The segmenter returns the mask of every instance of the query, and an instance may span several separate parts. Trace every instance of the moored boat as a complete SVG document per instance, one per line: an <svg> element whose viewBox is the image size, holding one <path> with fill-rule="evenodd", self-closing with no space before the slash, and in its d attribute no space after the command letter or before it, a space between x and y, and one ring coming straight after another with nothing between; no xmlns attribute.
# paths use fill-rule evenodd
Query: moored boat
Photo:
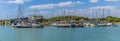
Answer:
<svg viewBox="0 0 120 41"><path fill-rule="evenodd" d="M43 25L40 23L32 23L31 27L36 28L43 28Z"/></svg>
<svg viewBox="0 0 120 41"><path fill-rule="evenodd" d="M29 23L21 22L23 23L18 22L17 23L13 23L11 26L19 28L42 28L44 26L42 24L38 23Z"/></svg>
<svg viewBox="0 0 120 41"><path fill-rule="evenodd" d="M58 22L50 24L53 26L60 27L84 27L84 24L80 22Z"/></svg>

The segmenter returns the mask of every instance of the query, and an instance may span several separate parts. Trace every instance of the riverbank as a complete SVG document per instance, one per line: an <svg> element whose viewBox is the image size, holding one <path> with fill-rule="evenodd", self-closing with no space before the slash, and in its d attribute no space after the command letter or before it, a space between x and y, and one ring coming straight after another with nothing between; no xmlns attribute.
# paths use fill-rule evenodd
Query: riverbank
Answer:
<svg viewBox="0 0 120 41"><path fill-rule="evenodd" d="M0 25L8 24L12 24L11 20L0 20Z"/></svg>

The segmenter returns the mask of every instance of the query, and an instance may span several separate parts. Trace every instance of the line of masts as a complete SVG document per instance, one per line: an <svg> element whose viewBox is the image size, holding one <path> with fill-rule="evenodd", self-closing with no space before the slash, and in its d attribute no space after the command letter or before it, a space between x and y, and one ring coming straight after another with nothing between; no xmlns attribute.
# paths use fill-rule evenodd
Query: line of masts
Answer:
<svg viewBox="0 0 120 41"><path fill-rule="evenodd" d="M86 17L90 17L91 14L91 18L104 18L108 16L110 16L110 10L108 9L102 9L94 10L89 10L92 11L91 13L86 13L86 12L90 11L88 10L84 12L83 10L84 13L81 13L83 11L77 11L79 10L75 9L74 12L70 10L68 11L65 10L67 9L63 9L61 12L57 13L56 12L56 16L61 13L61 15L65 16L69 15L74 16L78 16L78 15L84 17L82 16ZM82 9L81 8L81 10L82 10ZM71 12L70 13L70 11L71 11ZM75 14L76 14L76 15L75 15Z"/></svg>
<svg viewBox="0 0 120 41"><path fill-rule="evenodd" d="M108 9L101 9L93 10L95 9L91 10L85 9L85 11L81 10L83 9L78 10L80 9L64 9L60 11L57 11L56 16L59 17L57 16L63 16L65 19L65 16L79 16L84 17L88 17L88 19L92 19L93 18L94 20L94 17L97 21L97 17L99 21L103 20L105 17L110 16L110 10ZM90 11L91 11L93 12L90 13L86 13ZM85 13L81 13L82 11ZM70 18L73 19L73 17ZM81 12L79 12L80 10ZM67 10L69 11L66 11ZM61 14L62 15L60 15L60 14ZM76 14L77 15L75 15L75 14ZM54 20L55 20L55 19L54 18Z"/></svg>
<svg viewBox="0 0 120 41"><path fill-rule="evenodd" d="M60 13L61 15L64 16L64 17L68 15L68 16L82 16L82 17L88 17L89 18L91 17L91 18L105 18L106 16L110 16L110 10L109 9L97 9L97 10L94 10L94 9L90 10L89 9L63 9L63 10L57 11L56 16L60 16ZM22 13L21 5L19 5L19 7L18 7L18 15L16 16L19 18L23 17L23 14ZM38 16L39 11L37 9L34 10ZM91 11L91 13L87 13L87 12ZM67 12L66 10L68 10ZM73 19L72 17L71 19ZM108 12L106 13L106 12ZM107 11L106 10L107 10ZM46 14L47 15L47 14ZM106 14L107 14L107 15ZM106 16L105 16L106 15ZM54 16L53 16L54 17Z"/></svg>

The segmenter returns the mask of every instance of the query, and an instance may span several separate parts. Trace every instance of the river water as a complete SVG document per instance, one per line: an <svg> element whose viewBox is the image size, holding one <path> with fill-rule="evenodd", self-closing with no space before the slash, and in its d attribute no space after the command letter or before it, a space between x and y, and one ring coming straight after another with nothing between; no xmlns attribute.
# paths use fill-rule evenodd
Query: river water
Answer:
<svg viewBox="0 0 120 41"><path fill-rule="evenodd" d="M120 26L116 27L91 27L77 28L63 28L48 26L43 27L45 28L16 28L8 26L0 26L0 41L120 41Z"/></svg>

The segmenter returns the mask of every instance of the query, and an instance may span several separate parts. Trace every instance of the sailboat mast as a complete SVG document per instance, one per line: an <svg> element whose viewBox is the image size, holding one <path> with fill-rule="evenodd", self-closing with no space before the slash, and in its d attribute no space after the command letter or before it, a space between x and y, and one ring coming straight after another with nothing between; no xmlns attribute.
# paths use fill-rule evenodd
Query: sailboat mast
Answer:
<svg viewBox="0 0 120 41"><path fill-rule="evenodd" d="M59 15L59 12L57 10L56 16L58 16L56 20L58 21L59 17L58 19Z"/></svg>
<svg viewBox="0 0 120 41"><path fill-rule="evenodd" d="M64 8L63 10L64 20L65 22L65 13L66 13Z"/></svg>
<svg viewBox="0 0 120 41"><path fill-rule="evenodd" d="M39 10L35 9L35 14L38 15L38 11Z"/></svg>
<svg viewBox="0 0 120 41"><path fill-rule="evenodd" d="M110 10L108 8L108 16L110 16Z"/></svg>
<svg viewBox="0 0 120 41"><path fill-rule="evenodd" d="M110 16L110 12L108 8L108 16L109 16ZM110 18L108 17L108 23L109 21L110 23Z"/></svg>
<svg viewBox="0 0 120 41"><path fill-rule="evenodd" d="M96 17L96 22L98 22L97 10L95 11Z"/></svg>
<svg viewBox="0 0 120 41"><path fill-rule="evenodd" d="M19 21L21 17L24 17L22 16L21 5L22 7L21 3L18 7L18 11L17 18Z"/></svg>
<svg viewBox="0 0 120 41"><path fill-rule="evenodd" d="M92 10L92 15L93 13L92 20L93 21L94 21L95 13L94 15L94 10Z"/></svg>
<svg viewBox="0 0 120 41"><path fill-rule="evenodd" d="M102 10L98 9L98 13L99 21L101 21L101 11Z"/></svg>
<svg viewBox="0 0 120 41"><path fill-rule="evenodd" d="M103 8L103 16L102 14L103 18L102 20L104 20L104 12L105 14L104 10Z"/></svg>

